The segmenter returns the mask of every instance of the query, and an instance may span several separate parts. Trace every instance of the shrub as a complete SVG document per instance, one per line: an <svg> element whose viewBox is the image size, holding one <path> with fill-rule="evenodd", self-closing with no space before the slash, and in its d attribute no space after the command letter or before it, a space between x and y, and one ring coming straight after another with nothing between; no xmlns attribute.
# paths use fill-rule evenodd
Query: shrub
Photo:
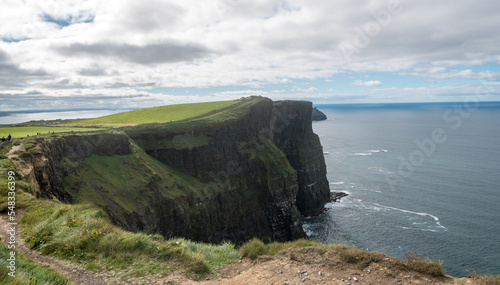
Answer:
<svg viewBox="0 0 500 285"><path fill-rule="evenodd" d="M410 252L406 254L406 259L404 264L407 269L417 272L431 275L436 277L445 276L445 271L442 265L441 261L436 262L429 259L424 258L420 256L414 252Z"/></svg>
<svg viewBox="0 0 500 285"><path fill-rule="evenodd" d="M266 247L264 243L260 240L256 238L255 238L241 246L240 251L241 256L246 257L253 259L255 259L260 256L265 254Z"/></svg>

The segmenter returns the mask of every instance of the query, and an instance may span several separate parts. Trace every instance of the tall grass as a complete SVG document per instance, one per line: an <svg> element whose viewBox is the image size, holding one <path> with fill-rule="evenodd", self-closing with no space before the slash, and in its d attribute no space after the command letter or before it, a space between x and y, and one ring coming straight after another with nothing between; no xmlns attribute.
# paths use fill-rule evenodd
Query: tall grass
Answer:
<svg viewBox="0 0 500 285"><path fill-rule="evenodd" d="M231 244L213 245L197 243L181 239L173 239L167 240L159 235L149 235L124 231L111 224L110 220L104 212L90 205L67 205L55 202L37 200L33 205L29 206L21 221L24 228L23 236L29 248L35 248L44 254L50 254L61 258L85 263L89 269L124 270L134 269L134 275L144 275L169 272L172 268L168 260L180 263L185 272L200 276L212 272L224 265L236 260L238 253Z"/></svg>
<svg viewBox="0 0 500 285"><path fill-rule="evenodd" d="M25 285L29 284L66 285L72 284L65 277L60 275L55 271L32 261L21 255L16 250L16 264L15 277L10 276L7 274L11 271L6 267L9 265L7 259L9 258L11 250L0 243L0 285Z"/></svg>

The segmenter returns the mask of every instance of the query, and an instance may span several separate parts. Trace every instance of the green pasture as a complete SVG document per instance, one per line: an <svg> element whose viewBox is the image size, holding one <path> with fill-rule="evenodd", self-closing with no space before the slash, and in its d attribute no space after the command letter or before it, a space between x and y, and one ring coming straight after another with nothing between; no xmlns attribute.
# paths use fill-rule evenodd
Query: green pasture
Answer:
<svg viewBox="0 0 500 285"><path fill-rule="evenodd" d="M240 102L241 101L224 101L200 103L180 104L155 107L137 110L91 119L79 121L68 125L89 126L95 126L99 125L106 126L121 126L143 124L172 122L186 119L202 115L225 108Z"/></svg>
<svg viewBox="0 0 500 285"><path fill-rule="evenodd" d="M77 132L84 132L100 130L99 128L90 128L68 127L55 127L33 126L27 127L0 127L0 138L5 137L6 139L9 134L14 138L20 138L37 135L37 133L46 134L51 133L72 132L70 131Z"/></svg>

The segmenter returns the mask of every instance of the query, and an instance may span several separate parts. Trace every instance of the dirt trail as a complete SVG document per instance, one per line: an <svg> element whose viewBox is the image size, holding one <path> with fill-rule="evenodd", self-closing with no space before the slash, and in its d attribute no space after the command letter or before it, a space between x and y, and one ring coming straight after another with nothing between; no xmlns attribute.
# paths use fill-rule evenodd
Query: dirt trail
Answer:
<svg viewBox="0 0 500 285"><path fill-rule="evenodd" d="M14 158L12 157L17 157L17 154L14 154L14 152L20 150L22 146L23 145L18 145L16 146L12 146L11 150L7 153L7 157L10 159Z"/></svg>
<svg viewBox="0 0 500 285"><path fill-rule="evenodd" d="M78 265L70 264L46 255L43 255L34 250L31 250L25 246L24 242L20 236L18 231L16 231L16 248L18 252L35 262L49 267L53 269L70 280L73 284L98 285L102 285L109 284L104 281L103 274L91 272ZM4 216L0 216L0 236L2 243L6 244L7 240L9 227L7 219ZM18 225L16 230L19 230ZM21 217L17 217L18 220Z"/></svg>

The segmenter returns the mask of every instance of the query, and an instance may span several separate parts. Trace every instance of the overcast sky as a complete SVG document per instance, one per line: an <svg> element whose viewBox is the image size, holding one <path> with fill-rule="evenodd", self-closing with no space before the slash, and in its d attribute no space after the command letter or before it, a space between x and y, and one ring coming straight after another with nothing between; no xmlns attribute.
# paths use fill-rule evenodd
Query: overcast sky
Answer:
<svg viewBox="0 0 500 285"><path fill-rule="evenodd" d="M323 0L185 0L181 1L159 0L77 0L0 0L0 111L36 109L61 109L134 108L177 103L234 99L250 95L260 95L276 99L305 99L318 103L440 102L472 100L500 101L500 1L430 0L397 1L387 0Z"/></svg>

